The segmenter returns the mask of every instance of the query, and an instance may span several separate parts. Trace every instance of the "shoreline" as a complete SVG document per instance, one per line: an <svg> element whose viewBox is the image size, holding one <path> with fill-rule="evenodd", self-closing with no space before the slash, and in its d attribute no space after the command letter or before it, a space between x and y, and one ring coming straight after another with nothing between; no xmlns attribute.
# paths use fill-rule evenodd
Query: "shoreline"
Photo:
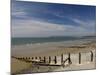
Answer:
<svg viewBox="0 0 100 75"><path fill-rule="evenodd" d="M51 52L56 53L60 51L63 52L61 51L68 52L72 51L70 52L74 51L75 52L76 50L76 53L79 49L78 47L78 50L77 50L78 45L80 47L80 46L85 47L90 43L95 40L90 41L84 40L76 40L74 41L70 41L60 42L46 43L41 44L37 45L38 44L27 45L29 46L25 45L17 46L12 46L11 49L11 54L14 56L27 56L38 55L36 54L40 55L44 55L50 53L48 54L52 53L51 54L53 53ZM84 48L80 48L81 49L86 49ZM73 46L77 46L76 48ZM75 48L72 48L73 47ZM68 50L69 49L71 50Z"/></svg>

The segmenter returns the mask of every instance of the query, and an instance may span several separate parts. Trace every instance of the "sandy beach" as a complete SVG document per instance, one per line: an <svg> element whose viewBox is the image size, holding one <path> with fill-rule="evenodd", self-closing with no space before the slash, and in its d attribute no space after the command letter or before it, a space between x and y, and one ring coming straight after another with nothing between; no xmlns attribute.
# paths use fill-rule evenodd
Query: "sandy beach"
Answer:
<svg viewBox="0 0 100 75"><path fill-rule="evenodd" d="M21 73L21 74L26 73L30 73L45 72L61 71L79 70L90 69L95 69L96 67L95 68L96 62L95 64L96 58L95 59L96 55L95 57L96 49L96 45L95 41L87 40L89 41L85 40L86 41L82 40L83 41L77 41L79 42L75 41L71 42L72 41L67 42L53 43L38 45L37 44L33 45L21 46L17 47L17 46L12 47L12 56L19 58L26 58L26 57L31 59L33 57L37 57L38 60L40 56L41 58L41 59L45 56L47 60L45 61L48 61L48 57L51 56L51 58L52 62L49 64L55 64L53 60L55 55L56 57L57 55L57 62L56 64L60 65L61 63L61 54L63 54L63 60L64 60L68 57L68 53L70 53L70 56L72 64L68 64L68 62L66 62L66 66L65 67L59 66L39 66L38 64L38 66L31 63L32 62L27 62L23 60L20 60L15 58L11 58L11 70L12 68L11 72L12 74ZM79 65L79 55L77 54L81 53L81 62ZM93 53L93 60L91 63L91 50Z"/></svg>
<svg viewBox="0 0 100 75"><path fill-rule="evenodd" d="M95 6L81 5L66 4L54 3L36 2L32 2L12 0L11 3L11 10L12 8L11 15L11 41L11 73L12 75L21 74L26 74L47 72L64 71L69 71L84 70L88 70L95 69L96 67L96 14L96 8Z"/></svg>

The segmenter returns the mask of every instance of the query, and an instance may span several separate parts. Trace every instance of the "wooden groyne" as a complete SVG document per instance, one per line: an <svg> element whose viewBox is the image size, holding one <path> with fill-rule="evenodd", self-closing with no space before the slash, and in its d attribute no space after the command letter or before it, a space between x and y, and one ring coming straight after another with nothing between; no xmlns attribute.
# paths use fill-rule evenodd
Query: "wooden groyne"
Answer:
<svg viewBox="0 0 100 75"><path fill-rule="evenodd" d="M78 63L76 64L81 64L85 62L85 63L88 62L93 62L94 60L94 53L91 51L87 52L83 52L75 53L70 53L62 54L59 56L42 56L44 57L39 56L27 57L18 57L12 56L12 58L13 58L24 61L30 63L34 64L35 65L48 66L64 66L73 64Z"/></svg>

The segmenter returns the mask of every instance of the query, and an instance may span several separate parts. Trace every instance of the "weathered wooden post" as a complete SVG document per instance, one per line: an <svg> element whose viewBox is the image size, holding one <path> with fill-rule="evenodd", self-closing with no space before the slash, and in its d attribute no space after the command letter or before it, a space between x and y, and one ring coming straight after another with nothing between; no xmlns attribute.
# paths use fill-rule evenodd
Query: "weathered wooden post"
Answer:
<svg viewBox="0 0 100 75"><path fill-rule="evenodd" d="M37 57L34 58L37 59Z"/></svg>
<svg viewBox="0 0 100 75"><path fill-rule="evenodd" d="M38 58L41 60L41 57Z"/></svg>
<svg viewBox="0 0 100 75"><path fill-rule="evenodd" d="M51 63L51 56L49 56L49 63Z"/></svg>
<svg viewBox="0 0 100 75"><path fill-rule="evenodd" d="M44 63L46 63L46 57L44 55Z"/></svg>
<svg viewBox="0 0 100 75"><path fill-rule="evenodd" d="M63 64L63 54L61 54L61 64Z"/></svg>
<svg viewBox="0 0 100 75"><path fill-rule="evenodd" d="M56 65L57 61L57 57L55 55L55 59L54 60Z"/></svg>
<svg viewBox="0 0 100 75"><path fill-rule="evenodd" d="M68 53L68 64L72 64L70 56L70 53Z"/></svg>
<svg viewBox="0 0 100 75"><path fill-rule="evenodd" d="M34 59L34 57L31 58Z"/></svg>
<svg viewBox="0 0 100 75"><path fill-rule="evenodd" d="M79 51L79 64L81 64L81 53Z"/></svg>
<svg viewBox="0 0 100 75"><path fill-rule="evenodd" d="M25 61L28 62L28 59L27 61L28 57L26 57Z"/></svg>
<svg viewBox="0 0 100 75"><path fill-rule="evenodd" d="M91 50L91 62L93 62L93 52Z"/></svg>

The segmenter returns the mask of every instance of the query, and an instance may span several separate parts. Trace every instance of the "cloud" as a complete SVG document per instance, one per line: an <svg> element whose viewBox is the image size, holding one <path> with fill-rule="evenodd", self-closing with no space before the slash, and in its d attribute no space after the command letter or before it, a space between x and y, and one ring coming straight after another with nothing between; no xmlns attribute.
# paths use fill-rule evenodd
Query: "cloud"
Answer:
<svg viewBox="0 0 100 75"><path fill-rule="evenodd" d="M15 19L26 19L31 18L27 15L30 14L24 10L27 8L23 8L23 7L19 2L18 4L16 0L12 0L11 8L12 10L11 9L11 14L12 20Z"/></svg>
<svg viewBox="0 0 100 75"><path fill-rule="evenodd" d="M96 26L96 21L94 20L86 20L86 21L79 19L75 18L71 18L72 21L76 23L81 27L82 27L86 29L95 30Z"/></svg>
<svg viewBox="0 0 100 75"><path fill-rule="evenodd" d="M17 2L13 2L12 5L12 37L40 37L57 36L80 36L91 35L95 35L95 20L91 20L88 16L88 20L86 21L83 20L78 18L77 16L82 17L84 20L84 16L79 16L82 12L75 14L74 12L74 16L70 16L73 15L73 12L70 13L67 11L68 9L77 11L77 10L70 8L69 9L66 5L62 11L60 8L60 10L56 7L52 5L52 6L47 5L45 6L44 4L40 4L40 6L33 4L31 4L31 7L29 3L23 4L25 3L20 4L20 2L16 3ZM88 14L90 13L88 12L87 12ZM56 10L57 8L57 12Z"/></svg>
<svg viewBox="0 0 100 75"><path fill-rule="evenodd" d="M56 24L45 22L43 22L35 20L29 19L31 20L22 20L12 21L12 25L13 23L12 28L12 37L41 37L56 36L79 36L88 35L92 34L93 36L94 32L90 32L89 30L85 28L80 26L78 27L70 25L62 25Z"/></svg>

